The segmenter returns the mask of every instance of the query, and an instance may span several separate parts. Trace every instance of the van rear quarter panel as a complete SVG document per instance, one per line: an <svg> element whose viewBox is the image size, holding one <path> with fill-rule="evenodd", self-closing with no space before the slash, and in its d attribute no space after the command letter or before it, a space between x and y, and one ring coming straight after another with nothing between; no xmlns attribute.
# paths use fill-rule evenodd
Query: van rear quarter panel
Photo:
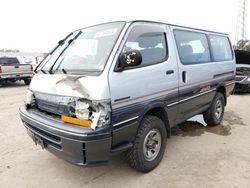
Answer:
<svg viewBox="0 0 250 188"><path fill-rule="evenodd" d="M177 54L178 58L177 57L179 72L179 105L178 118L177 118L180 122L185 120L194 115L201 112L207 106L208 108L212 101L217 89L221 86L227 88L227 85L233 83L236 69L235 64L235 60L234 55L232 60L222 61L213 62L213 61L203 63L195 64L191 64L185 65L181 62L177 48L176 42L175 44L175 53ZM202 32L198 30L179 27L171 26L171 31L173 41L176 41L174 34L175 29L186 31L196 32L208 35L215 33L207 32ZM186 74L186 82L184 82L182 78L184 71ZM207 94L199 95L203 92L207 92ZM226 36L221 34L215 34L217 35ZM211 45L210 47L210 55L211 53ZM194 97L198 95L200 97ZM231 90L231 88L228 89Z"/></svg>

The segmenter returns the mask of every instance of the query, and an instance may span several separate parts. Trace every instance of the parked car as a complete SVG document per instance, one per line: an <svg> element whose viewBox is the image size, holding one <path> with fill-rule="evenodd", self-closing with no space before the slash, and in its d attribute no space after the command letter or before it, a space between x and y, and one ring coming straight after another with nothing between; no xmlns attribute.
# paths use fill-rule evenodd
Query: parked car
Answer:
<svg viewBox="0 0 250 188"><path fill-rule="evenodd" d="M15 57L0 57L0 85L7 82L15 82L19 80L23 80L26 85L29 85L31 80L33 76L33 69L31 65L20 64L19 60Z"/></svg>
<svg viewBox="0 0 250 188"><path fill-rule="evenodd" d="M250 52L239 50L235 50L236 64L236 76L235 80L236 82L235 87L235 91L238 92L250 92Z"/></svg>
<svg viewBox="0 0 250 188"><path fill-rule="evenodd" d="M34 62L34 58L28 57L29 58L24 58L23 63L24 64L32 64Z"/></svg>
<svg viewBox="0 0 250 188"><path fill-rule="evenodd" d="M129 165L140 172L147 172L155 168L161 161L165 151L167 140L170 136L171 128L197 114L203 114L207 126L215 126L221 123L228 97L234 88L235 68L235 60L233 51L227 34L174 25L164 23L145 21L132 21L128 22L113 22L94 26L75 31L59 42L56 47L35 70L36 73L26 94L26 105L20 108L20 115L29 135L35 142L59 157L71 163L83 166L97 165L108 162L111 156L125 151Z"/></svg>

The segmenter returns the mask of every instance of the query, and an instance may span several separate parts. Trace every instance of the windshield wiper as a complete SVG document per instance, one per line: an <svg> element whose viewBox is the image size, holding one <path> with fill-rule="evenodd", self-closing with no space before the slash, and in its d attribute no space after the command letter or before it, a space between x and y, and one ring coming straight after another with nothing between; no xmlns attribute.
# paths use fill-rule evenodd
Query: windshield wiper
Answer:
<svg viewBox="0 0 250 188"><path fill-rule="evenodd" d="M62 69L63 73L66 74L67 74L67 71L64 69Z"/></svg>
<svg viewBox="0 0 250 188"><path fill-rule="evenodd" d="M80 30L76 36L72 39L69 40L67 45L62 51L55 61L52 65L49 71L50 74L54 74L53 73L52 71L55 65L60 57L61 56L62 56L65 51L73 41L79 37L80 34L81 36L82 31Z"/></svg>
<svg viewBox="0 0 250 188"><path fill-rule="evenodd" d="M42 69L41 68L41 73L42 71L45 75L46 73L46 71Z"/></svg>
<svg viewBox="0 0 250 188"><path fill-rule="evenodd" d="M43 63L43 62L48 56L53 54L60 46L64 45L65 41L74 33L72 31L71 33L67 35L64 39L60 40L55 48L50 51L44 58L42 62L38 65L34 71L36 74L37 72L37 68L39 68L39 65ZM43 73L47 73L46 72L42 70L44 66L40 69ZM51 59L46 60L48 61Z"/></svg>
<svg viewBox="0 0 250 188"><path fill-rule="evenodd" d="M72 31L71 33L67 35L64 39L59 41L57 46L48 54L52 55L58 48L58 47L64 45L65 41L74 33Z"/></svg>

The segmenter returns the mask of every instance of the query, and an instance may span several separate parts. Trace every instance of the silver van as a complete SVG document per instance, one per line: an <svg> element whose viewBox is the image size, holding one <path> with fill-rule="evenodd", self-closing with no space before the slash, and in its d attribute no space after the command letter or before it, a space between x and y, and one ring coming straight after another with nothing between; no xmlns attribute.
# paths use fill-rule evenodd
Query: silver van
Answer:
<svg viewBox="0 0 250 188"><path fill-rule="evenodd" d="M164 154L167 140L170 136L172 127L184 121L197 114L203 114L207 126L217 126L222 120L225 107L227 103L227 98L234 89L235 67L234 53L227 34L163 23L147 21L121 21L97 25L81 29L73 32L58 42L58 44L38 66L25 98L25 106L20 108L20 115L28 133L35 143L40 145L57 156L71 163L83 166L102 164L107 162L114 155L125 151L129 165L140 172L147 172L155 168L160 162Z"/></svg>

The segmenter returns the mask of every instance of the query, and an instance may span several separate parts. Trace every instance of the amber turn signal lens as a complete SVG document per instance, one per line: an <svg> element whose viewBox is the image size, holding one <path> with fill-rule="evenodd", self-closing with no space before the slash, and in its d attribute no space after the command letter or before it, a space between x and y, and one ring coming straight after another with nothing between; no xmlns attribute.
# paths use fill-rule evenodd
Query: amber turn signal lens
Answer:
<svg viewBox="0 0 250 188"><path fill-rule="evenodd" d="M62 115L61 118L62 121L65 122L81 126L90 127L91 125L91 121L76 119L78 118L74 118Z"/></svg>

